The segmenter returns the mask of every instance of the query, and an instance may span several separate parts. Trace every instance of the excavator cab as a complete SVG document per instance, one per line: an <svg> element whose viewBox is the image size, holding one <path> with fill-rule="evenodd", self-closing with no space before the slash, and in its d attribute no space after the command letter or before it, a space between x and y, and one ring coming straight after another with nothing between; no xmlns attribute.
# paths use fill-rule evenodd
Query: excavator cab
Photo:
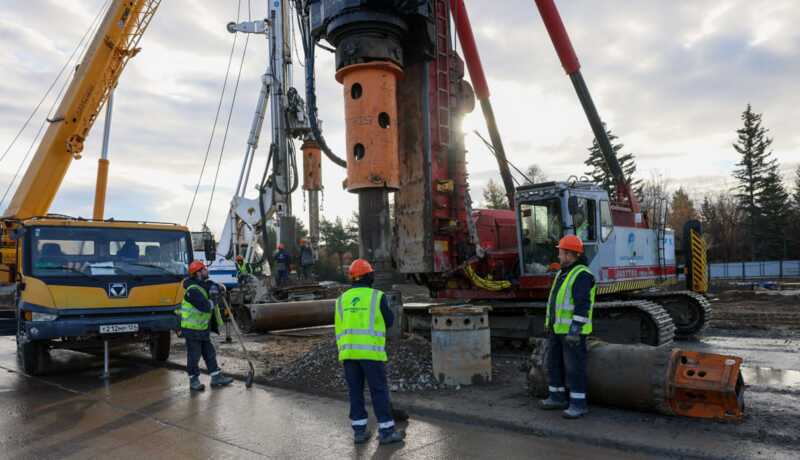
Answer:
<svg viewBox="0 0 800 460"><path fill-rule="evenodd" d="M607 192L596 184L580 181L572 182L550 182L520 187L516 193L517 225L520 260L520 271L523 276L541 276L553 271L553 264L558 262L557 242L565 235L572 234L579 236L584 243L585 254L590 264L597 256L603 243L608 241L614 228L611 218L610 202Z"/></svg>

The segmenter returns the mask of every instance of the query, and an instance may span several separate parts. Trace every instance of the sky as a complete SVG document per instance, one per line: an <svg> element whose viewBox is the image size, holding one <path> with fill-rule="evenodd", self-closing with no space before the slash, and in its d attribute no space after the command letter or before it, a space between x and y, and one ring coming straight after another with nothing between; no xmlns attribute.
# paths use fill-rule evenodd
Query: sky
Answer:
<svg viewBox="0 0 800 460"><path fill-rule="evenodd" d="M730 189L737 156L732 147L745 105L751 103L774 139L772 148L788 183L800 160L800 27L800 0L562 0L557 3L582 65L582 71L602 118L636 159L640 179L661 176L674 188L683 186L696 198ZM108 217L185 223L208 144L233 39L224 26L237 18L238 0L165 0L116 89L110 146L111 165L107 213ZM559 63L534 4L529 0L466 0L492 95L491 99L509 159L521 168L537 163L551 180L587 173L583 163L593 136L569 81ZM6 149L65 62L105 0L0 0L0 156ZM221 142L234 88L228 87L218 128L189 224L195 230L205 221L218 233L223 224L238 178L267 56L263 36L254 36L249 40L224 151L220 160ZM90 217L103 125L100 116L87 141L83 159L73 163L50 212ZM327 141L337 153L344 148L343 100L330 53L317 51L318 106ZM486 182L499 179L496 162L472 131L487 132L479 109L464 119L472 198L479 204ZM357 205L356 197L341 188L346 171L324 160L322 215L329 219L351 216ZM0 165L0 194L5 191L53 101L53 93ZM266 160L269 131L264 130L247 194L254 198L253 182L259 178ZM294 194L294 213L305 221L309 210L300 190ZM252 18L265 16L266 1L250 0ZM297 58L294 83L303 95L302 58ZM231 79L235 79L245 37L239 36ZM212 186L218 162L220 169L212 202ZM242 3L241 20L247 19L247 0Z"/></svg>

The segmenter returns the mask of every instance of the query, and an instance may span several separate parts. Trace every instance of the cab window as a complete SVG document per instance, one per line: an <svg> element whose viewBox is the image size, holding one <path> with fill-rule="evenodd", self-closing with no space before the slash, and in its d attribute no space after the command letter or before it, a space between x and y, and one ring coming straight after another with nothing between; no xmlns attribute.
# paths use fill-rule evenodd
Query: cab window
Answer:
<svg viewBox="0 0 800 460"><path fill-rule="evenodd" d="M596 202L590 199L577 197L577 205L572 215L572 219L575 233L583 242L588 242L596 241L597 237L596 230Z"/></svg>
<svg viewBox="0 0 800 460"><path fill-rule="evenodd" d="M609 201L604 200L600 202L600 215L601 233L602 241L605 242L610 236L614 229L611 211Z"/></svg>

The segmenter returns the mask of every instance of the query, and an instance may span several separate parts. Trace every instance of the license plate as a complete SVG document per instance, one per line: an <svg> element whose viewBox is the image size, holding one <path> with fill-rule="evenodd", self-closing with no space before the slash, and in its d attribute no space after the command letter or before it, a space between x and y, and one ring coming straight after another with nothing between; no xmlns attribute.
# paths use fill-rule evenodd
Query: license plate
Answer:
<svg viewBox="0 0 800 460"><path fill-rule="evenodd" d="M121 333L138 332L139 328L139 324L115 324L113 325L103 325L99 326L99 332L102 334Z"/></svg>

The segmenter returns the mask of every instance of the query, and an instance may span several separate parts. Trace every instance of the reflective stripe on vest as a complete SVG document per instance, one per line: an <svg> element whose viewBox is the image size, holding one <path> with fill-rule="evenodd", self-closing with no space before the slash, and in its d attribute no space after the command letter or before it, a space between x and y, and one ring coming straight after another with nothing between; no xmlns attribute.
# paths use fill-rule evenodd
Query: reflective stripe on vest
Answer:
<svg viewBox="0 0 800 460"><path fill-rule="evenodd" d="M576 320L584 323L581 330L581 334L587 335L592 332L592 317L595 300L596 286L593 286L590 292L590 305L587 317L573 315L575 306L572 292L575 281L580 273L587 273L593 277L591 270L584 265L578 265L571 269L562 283L557 293L554 293L556 283L561 275L561 270L557 273L550 291L547 304L547 312L545 324L546 329L550 327L550 319L552 306L555 302L556 315L552 330L557 334L567 334L573 321Z"/></svg>
<svg viewBox="0 0 800 460"><path fill-rule="evenodd" d="M180 311L181 317L181 328L193 330L207 330L212 313L210 312L203 312L194 307L187 297L187 294L193 289L198 289L205 299L210 298L207 292L203 287L193 284L186 288Z"/></svg>
<svg viewBox="0 0 800 460"><path fill-rule="evenodd" d="M387 361L387 356L385 350L386 329L384 320L380 311L380 303L383 296L382 292L378 290L364 287L349 289L336 300L335 325L335 332L339 356L339 360L352 359L359 359L381 361Z"/></svg>

